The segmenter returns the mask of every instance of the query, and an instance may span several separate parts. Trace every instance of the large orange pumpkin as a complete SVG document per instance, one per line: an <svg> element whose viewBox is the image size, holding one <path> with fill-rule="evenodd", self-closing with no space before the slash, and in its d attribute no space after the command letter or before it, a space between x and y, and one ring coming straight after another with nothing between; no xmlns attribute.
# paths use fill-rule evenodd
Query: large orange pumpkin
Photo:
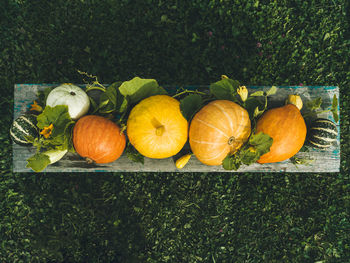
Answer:
<svg viewBox="0 0 350 263"><path fill-rule="evenodd" d="M125 136L121 131L118 125L106 118L94 115L87 115L78 120L73 129L73 144L76 151L80 156L85 157L88 161L92 161L96 163L107 163L112 162L118 159L124 151L126 144L126 140Z"/></svg>
<svg viewBox="0 0 350 263"><path fill-rule="evenodd" d="M127 123L127 134L130 142L136 149L139 152L146 157L158 159L167 158L177 154L182 149L188 138L188 122L183 116L180 110L180 105L179 101L167 95L156 95L147 98L138 103L131 111Z"/></svg>
<svg viewBox="0 0 350 263"><path fill-rule="evenodd" d="M193 118L190 125L189 136L189 141L192 151L199 161L207 165L221 165L224 158L230 153L236 152L249 138L251 131L251 124L248 112L243 108L234 102L226 100L215 100L203 107Z"/></svg>
<svg viewBox="0 0 350 263"><path fill-rule="evenodd" d="M262 132L269 135L273 140L273 142L269 152L261 156L257 163L271 163L283 161L295 155L300 150L304 143L306 136L307 130L305 122L298 108L292 104L287 104L287 105L269 110L264 113L257 122L256 132Z"/></svg>

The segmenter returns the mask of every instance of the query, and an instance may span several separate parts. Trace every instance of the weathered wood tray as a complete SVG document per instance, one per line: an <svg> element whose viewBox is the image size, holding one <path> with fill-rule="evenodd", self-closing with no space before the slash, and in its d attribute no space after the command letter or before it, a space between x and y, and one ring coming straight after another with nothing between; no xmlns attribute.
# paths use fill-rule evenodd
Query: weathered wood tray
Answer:
<svg viewBox="0 0 350 263"><path fill-rule="evenodd" d="M175 167L175 161L177 157L159 160L155 159L145 158L144 165L130 161L124 153L119 159L112 163L100 165L92 164L87 164L84 159L75 154L69 153L62 159L58 162L47 167L43 172L174 172L178 171L185 172L339 172L340 166L340 139L339 122L337 123L338 133L337 142L329 148L325 150L312 149L307 152L300 152L295 156L314 160L309 164L305 164L295 165L289 160L278 163L270 164L255 164L248 166L243 166L237 171L229 171L225 170L220 166L207 166L202 164L193 156L188 163L183 169L179 170ZM323 102L327 107L332 104L332 100L334 93L339 99L339 91L338 87L332 86L282 86L278 88L277 93L271 97L271 104L282 105L286 98L290 94L299 94L304 101L319 97L322 97ZM14 119L28 111L28 110L36 97L37 91L52 86L59 86L52 84L16 84L14 87ZM25 147L13 144L13 172L32 172L32 170L26 167L26 160L35 153L35 148L31 147ZM247 87L250 93L259 90L267 90L271 87ZM334 120L331 113L328 112L318 116ZM169 91L176 90L177 87L166 87ZM201 88L192 85L190 88Z"/></svg>

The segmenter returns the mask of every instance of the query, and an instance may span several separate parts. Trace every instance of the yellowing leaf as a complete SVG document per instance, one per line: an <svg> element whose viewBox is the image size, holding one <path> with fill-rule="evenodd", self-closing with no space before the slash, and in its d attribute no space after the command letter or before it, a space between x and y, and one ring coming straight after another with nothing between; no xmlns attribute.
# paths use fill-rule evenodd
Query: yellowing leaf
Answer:
<svg viewBox="0 0 350 263"><path fill-rule="evenodd" d="M266 93L267 96L274 95L277 91L277 87L276 86L272 86Z"/></svg>
<svg viewBox="0 0 350 263"><path fill-rule="evenodd" d="M253 93L249 96L264 96L264 91L257 91Z"/></svg>
<svg viewBox="0 0 350 263"><path fill-rule="evenodd" d="M260 112L259 107L256 107L254 111L254 115L253 116L254 118L257 117L263 113L265 111L261 111Z"/></svg>

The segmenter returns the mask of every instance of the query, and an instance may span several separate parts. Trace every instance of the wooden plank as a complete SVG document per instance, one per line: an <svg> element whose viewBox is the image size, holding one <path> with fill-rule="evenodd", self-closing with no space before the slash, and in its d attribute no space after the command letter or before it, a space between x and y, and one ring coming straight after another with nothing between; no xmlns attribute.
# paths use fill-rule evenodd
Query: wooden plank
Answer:
<svg viewBox="0 0 350 263"><path fill-rule="evenodd" d="M338 120L337 126L338 130L338 137L336 142L329 148L324 150L312 149L308 152L300 152L295 156L301 158L313 159L313 162L307 165L295 165L288 160L279 163L267 164L255 164L248 166L243 166L237 171L229 171L225 170L220 166L207 166L202 164L193 156L188 163L183 169L179 170L175 167L175 157L160 160L145 158L144 165L130 161L124 154L117 160L111 163L98 165L94 164L88 164L80 157L77 154L69 153L62 159L58 162L47 167L44 172L180 172L240 172L339 172L340 166L340 129ZM276 94L272 96L269 104L277 106L282 105L289 94L299 94L304 101L318 97L322 97L324 107L330 107L334 93L339 99L339 91L338 87L332 86L295 86L285 87L279 86ZM58 86L53 84L16 84L14 94L14 119L28 111L30 105L36 97L37 92L50 86ZM26 167L26 159L35 153L34 147L25 147L13 144L13 172L31 172L32 170ZM251 92L259 90L267 90L271 87L258 87L252 86L247 88ZM334 121L332 114L329 111L318 116L330 119ZM165 87L171 91L176 90L176 87ZM198 86L191 86L192 89Z"/></svg>

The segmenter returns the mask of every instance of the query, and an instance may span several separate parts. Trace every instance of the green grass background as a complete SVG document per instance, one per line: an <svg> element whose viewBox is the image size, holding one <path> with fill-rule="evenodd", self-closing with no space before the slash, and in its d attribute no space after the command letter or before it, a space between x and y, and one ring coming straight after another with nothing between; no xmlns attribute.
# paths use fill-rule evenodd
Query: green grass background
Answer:
<svg viewBox="0 0 350 263"><path fill-rule="evenodd" d="M0 0L0 89L1 93L0 212L0 262L279 262L350 262L350 156L349 116L350 108L350 59L349 0L284 0L278 1L240 0L99 0L60 0L52 1ZM82 76L77 73L77 69L96 75L102 83L131 79L135 76L154 78L162 85L209 84L225 74L247 85L335 85L340 87L341 131L341 172L329 174L319 173L299 174L277 173L266 174L154 173L69 174L63 173L12 173L12 146L8 132L13 117L13 84L18 83L82 83Z"/></svg>

